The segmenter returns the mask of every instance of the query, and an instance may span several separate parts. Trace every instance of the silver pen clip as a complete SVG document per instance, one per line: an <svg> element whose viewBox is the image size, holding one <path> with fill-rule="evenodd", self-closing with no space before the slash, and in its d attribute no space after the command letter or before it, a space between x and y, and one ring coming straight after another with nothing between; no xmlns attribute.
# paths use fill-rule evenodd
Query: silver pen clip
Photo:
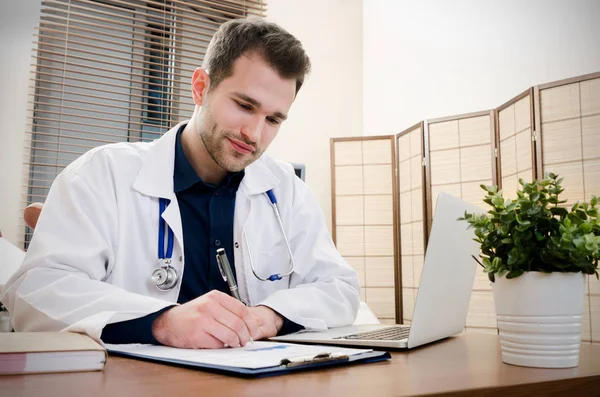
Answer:
<svg viewBox="0 0 600 397"><path fill-rule="evenodd" d="M217 253L216 258L219 270L222 277L225 282L227 282L227 278L225 273L223 267L219 253Z"/></svg>

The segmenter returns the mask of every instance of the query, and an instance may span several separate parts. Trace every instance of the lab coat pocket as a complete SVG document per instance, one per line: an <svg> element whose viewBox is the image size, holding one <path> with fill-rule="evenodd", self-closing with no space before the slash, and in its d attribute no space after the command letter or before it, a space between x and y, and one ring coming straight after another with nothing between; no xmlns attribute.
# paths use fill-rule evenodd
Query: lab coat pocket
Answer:
<svg viewBox="0 0 600 397"><path fill-rule="evenodd" d="M284 274L290 271L291 265L289 255L285 244L278 245L267 251L259 251L254 261L255 271L260 278L267 278L275 274ZM261 281L257 280L259 284L258 292L259 296L259 301L264 299L276 291L289 288L290 276L284 276L281 280L271 281Z"/></svg>

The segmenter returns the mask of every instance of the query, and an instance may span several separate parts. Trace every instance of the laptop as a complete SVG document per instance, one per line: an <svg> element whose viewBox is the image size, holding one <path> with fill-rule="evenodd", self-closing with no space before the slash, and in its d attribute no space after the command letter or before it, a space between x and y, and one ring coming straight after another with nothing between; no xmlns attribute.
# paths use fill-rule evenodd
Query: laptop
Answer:
<svg viewBox="0 0 600 397"><path fill-rule="evenodd" d="M477 264L473 257L479 256L479 244L473 240L474 236L473 229L468 229L468 222L456 220L464 215L465 211L472 213L485 213L481 208L445 193L439 193L436 209L424 262L419 289L415 304L412 325L356 325L329 329L325 331L310 331L304 330L296 333L270 338L275 341L308 343L408 349L455 335L463 331L465 325Z"/></svg>

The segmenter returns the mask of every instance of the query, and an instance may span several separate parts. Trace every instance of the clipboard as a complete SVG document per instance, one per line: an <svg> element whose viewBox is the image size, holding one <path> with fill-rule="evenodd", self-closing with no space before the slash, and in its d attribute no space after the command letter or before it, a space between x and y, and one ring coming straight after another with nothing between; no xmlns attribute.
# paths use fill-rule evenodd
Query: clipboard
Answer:
<svg viewBox="0 0 600 397"><path fill-rule="evenodd" d="M152 347L145 347L145 345L137 345L141 348L122 348L129 345L107 345L107 351L113 355L172 365L218 373L249 378L258 377L276 376L298 371L302 371L328 367L385 361L391 358L390 352L368 350L363 352L358 349L341 349L328 346L320 346L310 345L311 349L322 349L322 353L295 356L282 358L276 365L271 365L258 368L247 368L242 366L218 364L213 362L196 359L191 360L175 356L177 352L186 352L189 349L178 349L155 346L168 354L161 353L160 356L152 353ZM294 346L292 344L284 344L272 342L254 342L257 343ZM296 349L304 346L309 350L309 345L295 345ZM173 355L167 353L172 349ZM351 352L354 350L361 352L359 353Z"/></svg>

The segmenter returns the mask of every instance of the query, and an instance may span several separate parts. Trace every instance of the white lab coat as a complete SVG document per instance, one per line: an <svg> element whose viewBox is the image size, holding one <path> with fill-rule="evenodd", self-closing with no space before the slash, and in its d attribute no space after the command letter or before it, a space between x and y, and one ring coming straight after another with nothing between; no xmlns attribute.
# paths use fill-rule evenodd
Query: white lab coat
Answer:
<svg viewBox="0 0 600 397"><path fill-rule="evenodd" d="M173 174L177 126L152 143L120 143L93 149L74 162L57 177L51 188L23 264L7 283L0 299L8 308L14 328L18 331L70 331L83 332L98 340L105 324L141 317L177 302L180 284L168 293L158 290L150 281L151 272L158 266L158 235L159 197L171 200L162 216L174 232L175 240L172 263L181 278L185 270L182 226L177 200L173 190ZM247 168L236 195L234 219L234 258L240 295L250 305L267 305L289 319L311 330L353 324L359 305L359 284L357 274L338 253L326 228L323 215L310 189L295 175L292 166L264 155ZM283 273L288 268L289 258L283 237L265 192L272 188L278 201L283 223L295 257L296 269L291 276L275 282L257 280L252 273L243 236L244 228L257 271L266 276L276 272Z"/></svg>

